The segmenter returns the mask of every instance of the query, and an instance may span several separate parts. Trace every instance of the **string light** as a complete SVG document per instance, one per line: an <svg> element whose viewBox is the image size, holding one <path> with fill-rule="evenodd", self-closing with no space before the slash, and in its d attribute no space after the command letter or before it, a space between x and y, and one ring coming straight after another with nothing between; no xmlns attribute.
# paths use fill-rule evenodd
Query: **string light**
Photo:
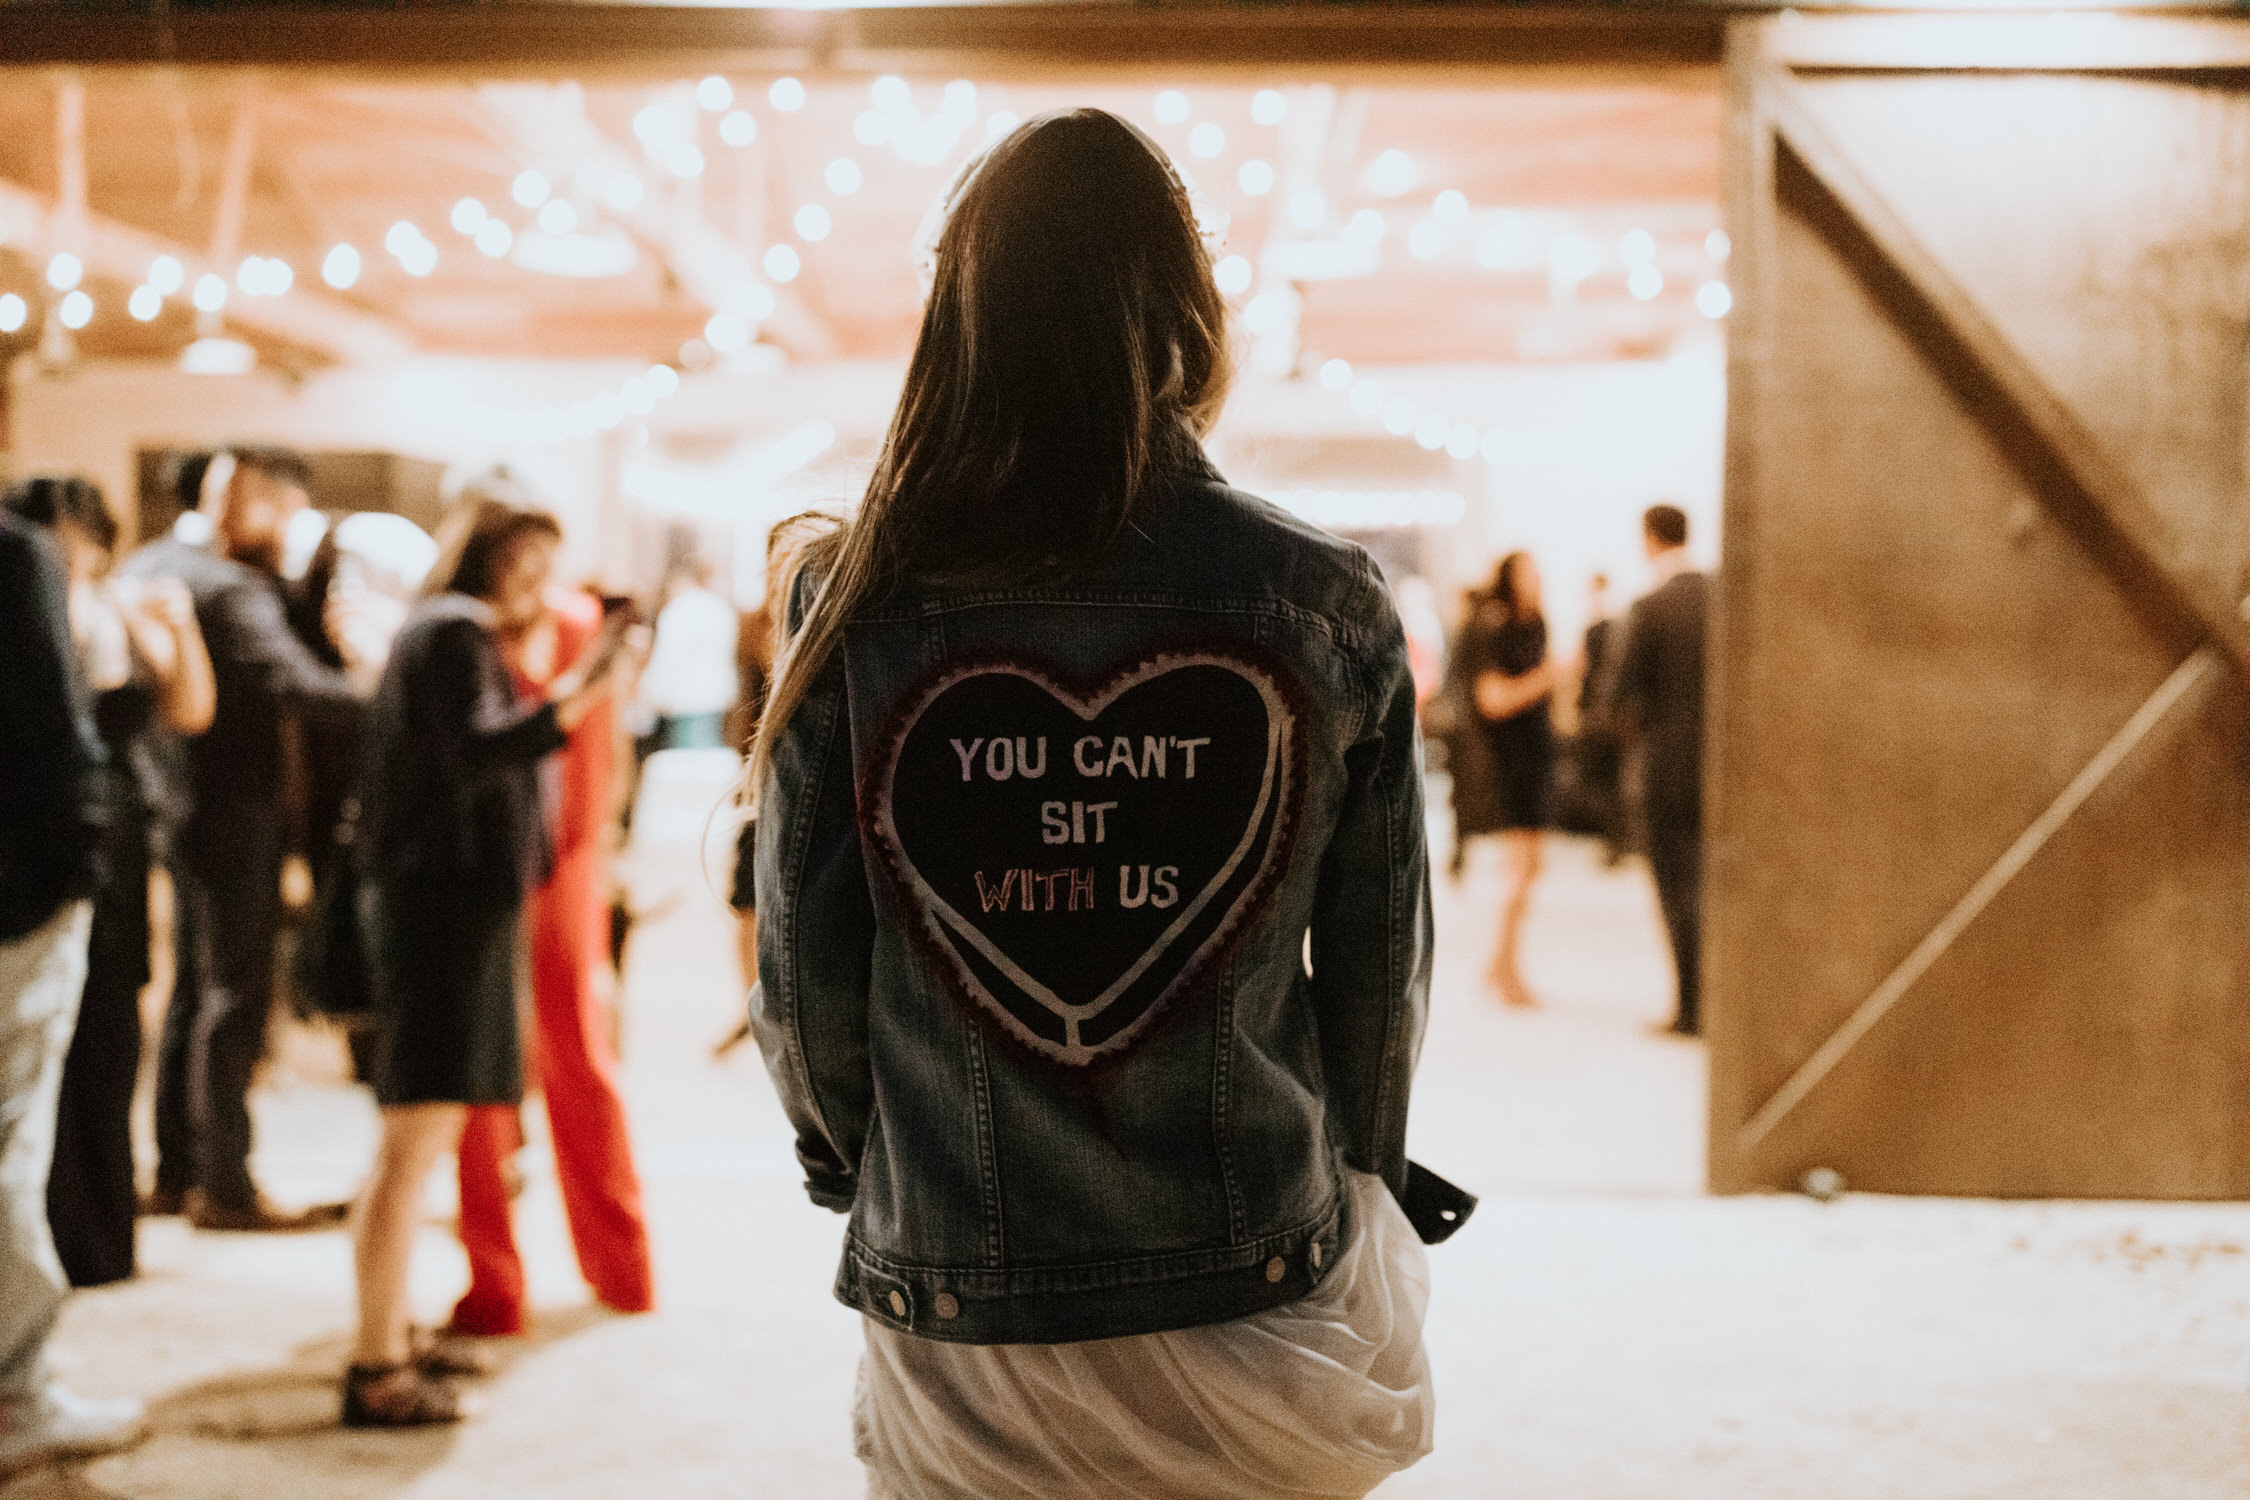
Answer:
<svg viewBox="0 0 2250 1500"><path fill-rule="evenodd" d="M797 211L792 221L797 235L809 242L823 241L831 233L832 221L829 211L818 203L802 205Z"/></svg>
<svg viewBox="0 0 2250 1500"><path fill-rule="evenodd" d="M1285 117L1287 109L1287 99L1278 91L1270 88L1258 91L1252 98L1250 109L1252 121L1262 126L1277 126Z"/></svg>
<svg viewBox="0 0 2250 1500"><path fill-rule="evenodd" d="M559 236L571 234L577 227L579 216L576 206L567 199L555 198L543 205L537 214L537 222L540 229L549 234Z"/></svg>
<svg viewBox="0 0 2250 1500"><path fill-rule="evenodd" d="M28 306L22 297L13 293L0 295L0 333L14 333L23 328L28 315Z"/></svg>
<svg viewBox="0 0 2250 1500"><path fill-rule="evenodd" d="M1634 298L1644 301L1651 300L1661 293L1665 284L1663 275L1652 263L1634 266L1627 278L1628 290Z"/></svg>
<svg viewBox="0 0 2250 1500"><path fill-rule="evenodd" d="M331 248L322 265L322 276L327 285L338 290L347 290L357 283L362 267L361 257L356 248L347 243L340 243ZM152 270L151 285L157 284Z"/></svg>
<svg viewBox="0 0 2250 1500"><path fill-rule="evenodd" d="M59 291L67 291L78 286L83 276L83 265L79 257L69 252L61 252L52 257L46 269L45 278L50 287Z"/></svg>
<svg viewBox="0 0 2250 1500"><path fill-rule="evenodd" d="M696 87L695 96L698 104L707 111L715 113L726 110L733 103L734 92L729 80L717 75L711 75L701 80Z"/></svg>
<svg viewBox="0 0 2250 1500"><path fill-rule="evenodd" d="M1184 122L1190 113L1190 101L1185 93L1176 89L1168 89L1158 93L1155 97L1153 108L1154 117L1161 124L1176 124Z"/></svg>
<svg viewBox="0 0 2250 1500"><path fill-rule="evenodd" d="M1704 243L1707 256L1714 261L1723 263L1728 260L1731 254L1731 238L1724 229L1715 228L1707 234Z"/></svg>
<svg viewBox="0 0 2250 1500"><path fill-rule="evenodd" d="M1318 378L1323 388L1333 392L1344 391L1350 387L1352 379L1352 367L1347 361L1340 358L1333 358L1326 361L1320 366Z"/></svg>
<svg viewBox="0 0 2250 1500"><path fill-rule="evenodd" d="M94 305L89 295L83 290L72 290L62 300L59 310L59 319L65 327L74 330L82 329L90 323L94 312Z"/></svg>
<svg viewBox="0 0 2250 1500"><path fill-rule="evenodd" d="M1226 295L1238 295L1249 288L1254 277L1253 267L1247 259L1239 255L1228 255L1214 267L1214 279L1219 289Z"/></svg>
<svg viewBox="0 0 2250 1500"><path fill-rule="evenodd" d="M146 323L152 321L161 313L163 306L163 296L152 286L144 284L135 288L128 299L128 311L131 317L139 322Z"/></svg>
<svg viewBox="0 0 2250 1500"><path fill-rule="evenodd" d="M464 197L455 204L449 217L449 222L455 230L465 235L474 235L489 217L488 209L475 197Z"/></svg>
<svg viewBox="0 0 2250 1500"><path fill-rule="evenodd" d="M1644 228L1635 228L1622 235L1618 245L1619 258L1629 266L1637 267L1652 265L1656 251L1655 238Z"/></svg>
<svg viewBox="0 0 2250 1500"><path fill-rule="evenodd" d="M527 168L518 174L511 187L512 196L517 203L526 208L538 208L551 194L551 184L544 173L535 168Z"/></svg>
<svg viewBox="0 0 2250 1500"><path fill-rule="evenodd" d="M1470 205L1466 196L1457 189L1447 189L1438 193L1433 203L1432 213L1437 223L1447 226L1458 226L1466 221L1470 212Z"/></svg>
<svg viewBox="0 0 2250 1500"><path fill-rule="evenodd" d="M196 308L207 313L215 313L223 307L227 299L228 289L226 282L216 274L206 273L199 278L195 284L192 299Z"/></svg>
<svg viewBox="0 0 2250 1500"><path fill-rule="evenodd" d="M862 184L862 172L856 161L848 157L843 157L830 162L824 172L824 180L830 191L842 196L855 194Z"/></svg>
<svg viewBox="0 0 2250 1500"><path fill-rule="evenodd" d="M487 257L498 258L506 256L513 247L515 239L514 231L504 220L493 218L488 220L475 232L474 241L477 249Z"/></svg>
<svg viewBox="0 0 2250 1500"><path fill-rule="evenodd" d="M1260 197L1271 191L1275 181L1275 174L1271 165L1262 159L1252 158L1242 163L1237 175L1238 186L1247 196Z"/></svg>
<svg viewBox="0 0 2250 1500"><path fill-rule="evenodd" d="M1226 137L1223 128L1215 123L1206 121L1195 126L1189 135L1189 150L1192 155L1204 159L1216 158L1224 150Z"/></svg>
<svg viewBox="0 0 2250 1500"><path fill-rule="evenodd" d="M1725 317L1730 311L1733 301L1730 289L1724 281L1712 280L1704 283L1698 290L1695 297L1696 307L1705 317L1715 320Z"/></svg>
<svg viewBox="0 0 2250 1500"><path fill-rule="evenodd" d="M784 283L790 282L798 275L801 268L801 261L796 251L788 245L778 243L768 248L762 259L762 264L766 272L773 280Z"/></svg>
<svg viewBox="0 0 2250 1500"><path fill-rule="evenodd" d="M1378 197L1399 197L1412 189L1415 180L1416 170L1412 158L1402 150L1392 147L1379 154L1369 168L1367 178L1370 190Z"/></svg>
<svg viewBox="0 0 2250 1500"><path fill-rule="evenodd" d="M795 77L785 77L776 81L769 89L769 101L774 108L783 112L794 112L802 108L806 100L806 91L803 84Z"/></svg>
<svg viewBox="0 0 2250 1500"><path fill-rule="evenodd" d="M736 110L725 115L720 122L719 133L722 142L732 147L745 147L755 141L757 134L756 118L744 111Z"/></svg>
<svg viewBox="0 0 2250 1500"><path fill-rule="evenodd" d="M169 296L179 291L185 283L184 269L180 261L168 254L158 256L152 261L146 278L147 284L162 296Z"/></svg>
<svg viewBox="0 0 2250 1500"><path fill-rule="evenodd" d="M608 205L619 212L629 212L638 207L645 197L645 187L640 178L630 173L623 173L611 179L604 187L603 196Z"/></svg>

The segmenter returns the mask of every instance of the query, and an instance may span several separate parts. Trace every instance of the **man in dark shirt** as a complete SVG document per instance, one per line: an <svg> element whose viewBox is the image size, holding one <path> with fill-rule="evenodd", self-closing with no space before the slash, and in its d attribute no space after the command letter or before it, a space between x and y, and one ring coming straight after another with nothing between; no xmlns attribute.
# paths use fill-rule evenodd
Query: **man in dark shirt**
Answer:
<svg viewBox="0 0 2250 1500"><path fill-rule="evenodd" d="M67 1291L48 1228L46 1190L63 1065L84 980L99 827L94 775L102 760L68 628L64 571L37 529L0 510L0 1476L71 1454L102 1452L131 1442L143 1431L142 1412L136 1401L87 1402L53 1381L45 1352Z"/></svg>
<svg viewBox="0 0 2250 1500"><path fill-rule="evenodd" d="M1615 678L1616 723L1638 742L1642 756L1645 823L1651 865L1677 968L1678 1009L1670 1030L1686 1036L1700 1033L1699 968L1702 755L1707 577L1690 566L1686 550L1688 518L1675 506L1659 504L1644 514L1644 541L1657 586L1634 604L1627 620Z"/></svg>
<svg viewBox="0 0 2250 1500"><path fill-rule="evenodd" d="M365 673L337 669L317 657L290 628L279 570L286 526L308 504L308 472L298 455L271 449L238 449L215 456L200 486L210 540L201 545L179 532L144 549L127 563L127 572L169 574L187 583L212 658L217 704L211 728L185 746L184 818L168 839L175 890L177 977L160 1044L155 1119L159 1158L151 1211L187 1213L200 1228L291 1230L339 1220L335 1206L293 1215L275 1210L257 1192L247 1168L252 1139L247 1093L264 1046L272 996L286 822L283 800L284 711L349 711L361 695Z"/></svg>

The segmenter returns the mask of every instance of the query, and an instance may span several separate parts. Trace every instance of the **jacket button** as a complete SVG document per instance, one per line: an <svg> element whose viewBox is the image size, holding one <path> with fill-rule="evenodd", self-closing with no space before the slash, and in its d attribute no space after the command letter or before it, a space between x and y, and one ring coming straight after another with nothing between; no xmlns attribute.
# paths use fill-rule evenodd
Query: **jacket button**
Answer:
<svg viewBox="0 0 2250 1500"><path fill-rule="evenodd" d="M1265 1268L1265 1275L1269 1283L1278 1283L1284 1276L1286 1269L1284 1260L1277 1256L1268 1261Z"/></svg>
<svg viewBox="0 0 2250 1500"><path fill-rule="evenodd" d="M954 1319L960 1311L958 1302L953 1294L940 1292L934 1299L934 1310L940 1319Z"/></svg>
<svg viewBox="0 0 2250 1500"><path fill-rule="evenodd" d="M894 1290L888 1294L888 1303L895 1316L903 1318L907 1311L907 1303L901 1292Z"/></svg>
<svg viewBox="0 0 2250 1500"><path fill-rule="evenodd" d="M1317 1241L1312 1244L1310 1251L1310 1259L1312 1267L1318 1270L1322 1264L1322 1247Z"/></svg>

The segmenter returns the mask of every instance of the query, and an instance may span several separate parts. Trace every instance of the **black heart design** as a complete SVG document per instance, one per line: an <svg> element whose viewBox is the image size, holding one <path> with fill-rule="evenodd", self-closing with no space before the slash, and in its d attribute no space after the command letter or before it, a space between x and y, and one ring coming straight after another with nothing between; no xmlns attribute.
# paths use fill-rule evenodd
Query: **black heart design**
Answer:
<svg viewBox="0 0 2250 1500"><path fill-rule="evenodd" d="M986 662L948 670L912 701L870 779L873 834L929 948L959 989L1037 1053L1078 1066L1127 1048L1246 922L1267 890L1294 822L1297 719L1273 674L1227 654L1185 653L1157 657L1090 693L1076 692L1028 665Z"/></svg>

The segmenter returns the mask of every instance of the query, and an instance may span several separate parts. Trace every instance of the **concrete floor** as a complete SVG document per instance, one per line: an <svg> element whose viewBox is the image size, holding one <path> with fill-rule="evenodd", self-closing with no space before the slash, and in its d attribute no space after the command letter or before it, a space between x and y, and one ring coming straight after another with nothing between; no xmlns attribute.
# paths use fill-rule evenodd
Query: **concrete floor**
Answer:
<svg viewBox="0 0 2250 1500"><path fill-rule="evenodd" d="M1460 887L1441 888L1439 980L1413 1124L1416 1155L1486 1196L1475 1225L1434 1252L1430 1343L1441 1406L1436 1454L1379 1491L1382 1500L2216 1500L2250 1491L2250 1210L2234 1207L1701 1197L1701 1050L1647 1034L1668 1003L1667 962L1642 872L1602 870L1583 845L1560 844L1538 898L1527 963L1545 1011L1505 1013L1479 989L1498 877L1487 852ZM138 1452L1 1486L0 1500L58 1497L208 1500L665 1496L844 1500L864 1493L846 1431L857 1324L827 1296L841 1223L801 1197L781 1119L753 1057L708 1058L737 1011L724 914L687 848L703 832L692 774L645 822L635 881L652 918L637 935L627 978L628 1076L660 1265L661 1312L627 1320L587 1310L539 1147L519 1219L542 1315L471 1424L414 1435L344 1433L335 1426L335 1386L351 1310L345 1239L196 1235L174 1219L144 1226L142 1279L73 1298L56 1345L67 1378L90 1394L139 1393L153 1402L157 1436ZM300 1036L259 1099L261 1177L277 1195L300 1201L350 1192L367 1160L373 1117L362 1095L327 1078L331 1050ZM437 1195L416 1279L425 1316L441 1317L464 1274Z"/></svg>

